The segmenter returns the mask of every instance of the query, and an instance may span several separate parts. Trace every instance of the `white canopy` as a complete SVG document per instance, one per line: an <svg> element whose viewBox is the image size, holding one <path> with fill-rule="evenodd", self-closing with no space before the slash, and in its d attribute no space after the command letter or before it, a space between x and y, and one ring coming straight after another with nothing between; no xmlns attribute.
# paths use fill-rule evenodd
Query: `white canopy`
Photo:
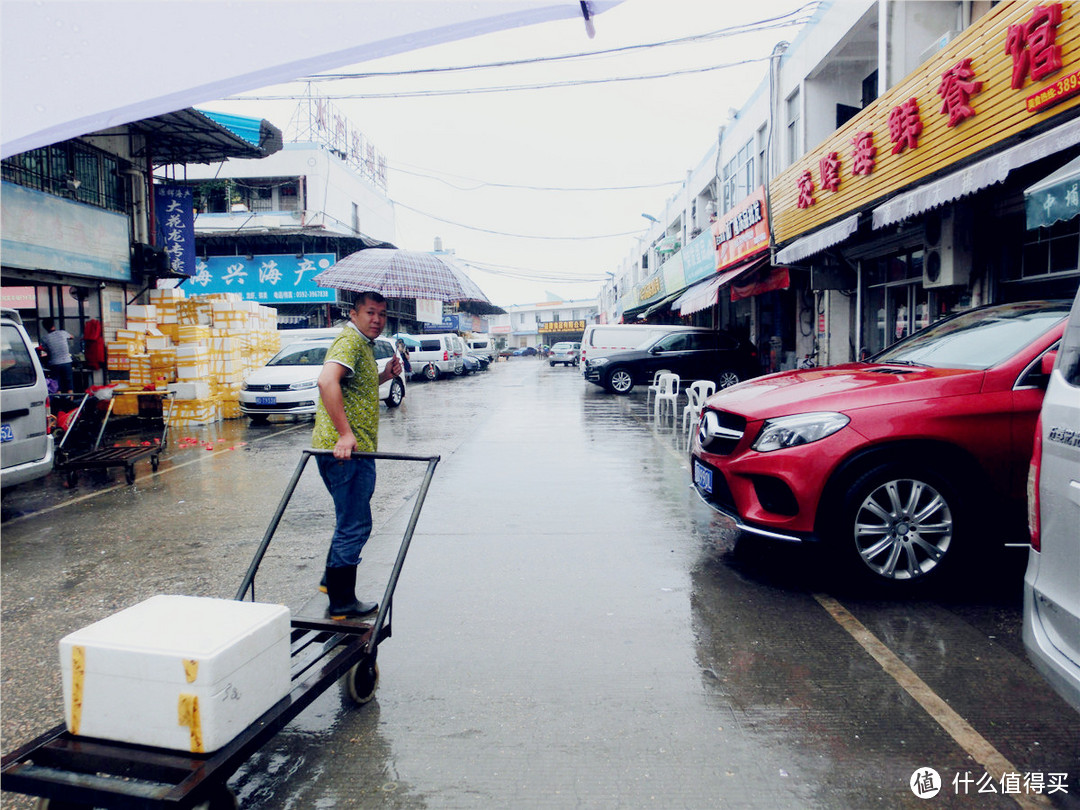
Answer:
<svg viewBox="0 0 1080 810"><path fill-rule="evenodd" d="M379 57L515 27L583 16L580 0L228 0L4 0L0 5L0 158L84 134ZM593 14L616 5L622 0L595 0L588 4Z"/></svg>

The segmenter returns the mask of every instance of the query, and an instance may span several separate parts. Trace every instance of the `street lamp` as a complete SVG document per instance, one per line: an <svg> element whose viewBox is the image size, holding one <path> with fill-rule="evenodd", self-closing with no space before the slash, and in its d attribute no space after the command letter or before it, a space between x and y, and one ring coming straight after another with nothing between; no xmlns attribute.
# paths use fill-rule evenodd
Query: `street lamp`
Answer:
<svg viewBox="0 0 1080 810"><path fill-rule="evenodd" d="M656 218L646 213L642 213L641 216L642 217L650 221L650 222L659 224L660 221Z"/></svg>

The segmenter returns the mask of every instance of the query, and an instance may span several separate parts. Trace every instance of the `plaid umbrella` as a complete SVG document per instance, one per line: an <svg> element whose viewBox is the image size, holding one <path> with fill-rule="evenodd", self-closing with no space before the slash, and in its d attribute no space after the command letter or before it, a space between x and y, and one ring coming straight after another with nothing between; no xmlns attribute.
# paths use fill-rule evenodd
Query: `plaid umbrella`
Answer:
<svg viewBox="0 0 1080 810"><path fill-rule="evenodd" d="M376 291L389 298L420 298L447 302L466 301L490 302L481 290L464 272L454 259L423 252L376 248L368 248L348 255L314 278L319 286L357 292Z"/></svg>

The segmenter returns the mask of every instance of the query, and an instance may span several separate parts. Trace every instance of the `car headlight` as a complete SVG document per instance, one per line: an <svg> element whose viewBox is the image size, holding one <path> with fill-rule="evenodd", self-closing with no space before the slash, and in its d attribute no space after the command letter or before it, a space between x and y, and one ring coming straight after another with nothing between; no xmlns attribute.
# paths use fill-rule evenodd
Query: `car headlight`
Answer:
<svg viewBox="0 0 1080 810"><path fill-rule="evenodd" d="M241 386L241 391L245 391L249 390L249 386L247 382L243 382Z"/></svg>
<svg viewBox="0 0 1080 810"><path fill-rule="evenodd" d="M590 367L595 367L605 365L609 362L609 358L605 357L602 357L586 361Z"/></svg>
<svg viewBox="0 0 1080 810"><path fill-rule="evenodd" d="M290 384L289 389L292 390L298 390L311 389L317 387L317 381L312 380L310 381L304 381Z"/></svg>
<svg viewBox="0 0 1080 810"><path fill-rule="evenodd" d="M766 420L763 429L752 445L752 449L761 452L765 452L812 443L832 435L848 424L850 420L845 414L830 412L816 412L789 416Z"/></svg>

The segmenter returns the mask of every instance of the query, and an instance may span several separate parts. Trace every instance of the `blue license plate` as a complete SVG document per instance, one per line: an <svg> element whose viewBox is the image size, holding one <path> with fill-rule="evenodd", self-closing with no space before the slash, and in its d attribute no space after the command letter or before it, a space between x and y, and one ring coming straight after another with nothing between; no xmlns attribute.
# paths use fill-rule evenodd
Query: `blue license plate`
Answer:
<svg viewBox="0 0 1080 810"><path fill-rule="evenodd" d="M261 397L256 397L255 400L257 405L272 405L276 404L276 397L270 396L265 396Z"/></svg>
<svg viewBox="0 0 1080 810"><path fill-rule="evenodd" d="M0 425L0 443L4 443L15 440L14 433L11 424L4 424Z"/></svg>
<svg viewBox="0 0 1080 810"><path fill-rule="evenodd" d="M696 486L708 494L712 494L713 490L713 471L694 460L694 482Z"/></svg>

